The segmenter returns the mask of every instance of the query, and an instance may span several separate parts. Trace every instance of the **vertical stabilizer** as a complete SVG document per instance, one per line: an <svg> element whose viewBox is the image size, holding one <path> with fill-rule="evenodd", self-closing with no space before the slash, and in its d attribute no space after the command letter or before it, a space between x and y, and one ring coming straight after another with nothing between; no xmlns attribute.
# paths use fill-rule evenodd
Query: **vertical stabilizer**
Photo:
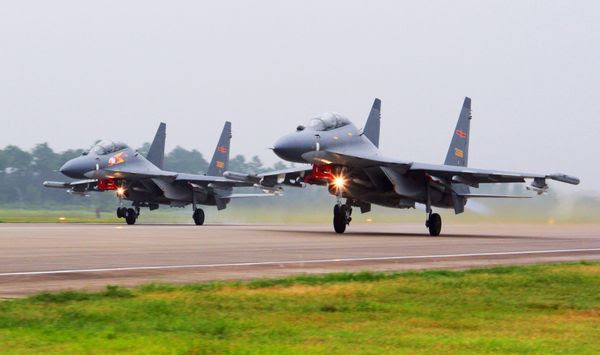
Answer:
<svg viewBox="0 0 600 355"><path fill-rule="evenodd" d="M381 100L377 98L374 101L365 126L363 130L363 134L377 147L379 147L380 127L380 122L381 118L380 114L381 110Z"/></svg>
<svg viewBox="0 0 600 355"><path fill-rule="evenodd" d="M166 135L166 123L161 122L157 130L153 141L150 147L146 158L156 166L160 169L163 169L164 161L164 155Z"/></svg>
<svg viewBox="0 0 600 355"><path fill-rule="evenodd" d="M469 141L471 113L471 100L469 97L465 97L464 101L458 120L456 127L452 135L451 141L444 164L446 165L461 166L467 166L468 162Z"/></svg>
<svg viewBox="0 0 600 355"><path fill-rule="evenodd" d="M212 176L222 176L225 171L227 170L229 162L229 155L231 136L232 138L231 129L231 122L226 121L219 140L207 172L207 175Z"/></svg>

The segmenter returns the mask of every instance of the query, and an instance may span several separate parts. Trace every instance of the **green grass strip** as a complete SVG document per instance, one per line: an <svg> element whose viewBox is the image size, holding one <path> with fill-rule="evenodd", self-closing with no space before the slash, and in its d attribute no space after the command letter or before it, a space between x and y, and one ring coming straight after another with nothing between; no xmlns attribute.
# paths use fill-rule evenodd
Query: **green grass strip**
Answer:
<svg viewBox="0 0 600 355"><path fill-rule="evenodd" d="M77 292L43 293L27 298L0 302L0 353L183 353L187 354L216 353L346 353L597 353L600 348L600 263L581 263L500 267L459 271L436 270L419 272L389 273L368 272L297 276L279 279L263 279L246 282L217 282L179 285L155 283L130 289L110 285L103 292Z"/></svg>

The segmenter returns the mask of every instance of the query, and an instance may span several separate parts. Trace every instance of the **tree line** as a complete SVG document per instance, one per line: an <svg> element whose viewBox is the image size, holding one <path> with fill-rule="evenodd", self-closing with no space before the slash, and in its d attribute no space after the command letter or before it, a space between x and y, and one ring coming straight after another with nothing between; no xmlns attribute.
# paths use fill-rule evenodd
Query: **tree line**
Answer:
<svg viewBox="0 0 600 355"><path fill-rule="evenodd" d="M40 143L28 151L13 145L0 149L0 205L18 207L29 207L33 206L48 207L59 205L109 205L114 205L114 198L108 194L97 194L102 196L94 196L94 203L87 198L77 198L66 193L61 189L50 189L42 186L43 181L49 180L60 181L66 181L71 180L57 171L65 162L82 154L85 149L70 149L60 152L56 152L46 143ZM206 172L209 164L202 153L195 149L191 150L178 146L165 155L165 169L171 171L200 174ZM240 154L230 158L229 170L250 173L259 173L270 170L287 168L288 166L280 162L270 167L265 166L258 156L254 156L249 159ZM149 148L150 144L146 143L136 150L145 156Z"/></svg>
<svg viewBox="0 0 600 355"><path fill-rule="evenodd" d="M13 145L0 149L0 206L12 208L65 208L74 207L99 208L103 210L112 210L116 202L114 194L108 193L93 193L89 198L66 193L64 189L52 189L43 187L42 183L47 180L60 181L71 181L57 170L68 160L81 155L85 149L70 149L57 153L46 143L40 143L28 151ZM328 193L319 187L310 187L306 189L286 188L283 198L271 199L255 199L235 202L238 204L255 206L265 204L273 206L290 203L296 207L332 204ZM165 169L172 171L199 174L205 173L209 163L201 152L177 146L165 155ZM248 159L242 155L236 155L230 159L229 170L238 172L255 173L290 168L280 161L273 166L266 166L257 155ZM524 190L524 184L494 184L489 186L483 186L477 191L484 193L519 194ZM556 197L552 188L546 198L538 198L522 205L531 207L538 204L553 204ZM489 206L515 205L514 201L505 200L503 201L481 201ZM151 144L145 143L136 150L145 156ZM598 197L588 195L585 199L594 206L598 206Z"/></svg>

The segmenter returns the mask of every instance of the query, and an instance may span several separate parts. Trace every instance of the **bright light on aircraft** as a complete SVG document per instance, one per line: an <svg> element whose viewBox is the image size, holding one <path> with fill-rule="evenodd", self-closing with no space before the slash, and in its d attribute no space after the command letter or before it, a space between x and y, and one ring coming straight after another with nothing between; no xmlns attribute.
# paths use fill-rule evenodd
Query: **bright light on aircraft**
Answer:
<svg viewBox="0 0 600 355"><path fill-rule="evenodd" d="M334 182L333 180L334 186L338 189L342 189L345 187L346 181L343 176L338 176L334 177Z"/></svg>
<svg viewBox="0 0 600 355"><path fill-rule="evenodd" d="M124 196L125 190L126 189L122 187L118 187L116 190L116 194L119 198L120 197Z"/></svg>

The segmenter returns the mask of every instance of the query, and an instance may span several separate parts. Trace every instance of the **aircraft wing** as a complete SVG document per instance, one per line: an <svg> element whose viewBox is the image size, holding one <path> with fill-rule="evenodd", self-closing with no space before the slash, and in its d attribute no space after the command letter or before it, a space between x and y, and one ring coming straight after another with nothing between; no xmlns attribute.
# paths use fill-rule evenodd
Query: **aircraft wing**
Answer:
<svg viewBox="0 0 600 355"><path fill-rule="evenodd" d="M163 171L159 169L138 169L126 167L112 167L114 168L103 169L102 172L106 174L104 176L108 178L129 179L161 178L174 179L179 175L173 172Z"/></svg>
<svg viewBox="0 0 600 355"><path fill-rule="evenodd" d="M266 189L275 189L277 186L282 185L301 187L303 186L301 182L303 177L312 171L312 167L302 167L298 168L293 168L271 171L259 174L249 174L226 171L223 175L228 179L248 183L256 187Z"/></svg>
<svg viewBox="0 0 600 355"><path fill-rule="evenodd" d="M385 166L393 168L397 171L404 172L408 170L412 163L408 161L399 160L383 156L375 152L372 154L365 154L361 152L349 151L336 151L328 150L326 151L314 151L306 153L302 156L305 160L318 164L333 164L359 168L365 168L377 166Z"/></svg>
<svg viewBox="0 0 600 355"><path fill-rule="evenodd" d="M303 155L304 159L315 164L333 165L340 165L355 168L365 168L381 166L388 166L401 173L406 172L410 167L412 163L405 161L389 158L374 153L369 155L358 152L350 151L312 151ZM268 188L283 185L299 187L303 187L304 177L312 172L312 166L292 168L263 173L254 175L250 174L241 174L228 171L224 174L227 178L254 183L258 187Z"/></svg>
<svg viewBox="0 0 600 355"><path fill-rule="evenodd" d="M480 169L459 166L418 163L413 163L408 172L417 173L422 173L447 180L456 183L463 183L472 186L481 183L518 183L525 182L525 179L532 179L540 181L548 178L554 180L575 185L579 184L579 178L563 174L537 174Z"/></svg>
<svg viewBox="0 0 600 355"><path fill-rule="evenodd" d="M253 183L245 181L234 180L221 176L213 176L193 174L182 173L176 175L175 180L177 182L186 182L195 184L200 185L217 184L223 186L237 187L242 187L253 186Z"/></svg>

